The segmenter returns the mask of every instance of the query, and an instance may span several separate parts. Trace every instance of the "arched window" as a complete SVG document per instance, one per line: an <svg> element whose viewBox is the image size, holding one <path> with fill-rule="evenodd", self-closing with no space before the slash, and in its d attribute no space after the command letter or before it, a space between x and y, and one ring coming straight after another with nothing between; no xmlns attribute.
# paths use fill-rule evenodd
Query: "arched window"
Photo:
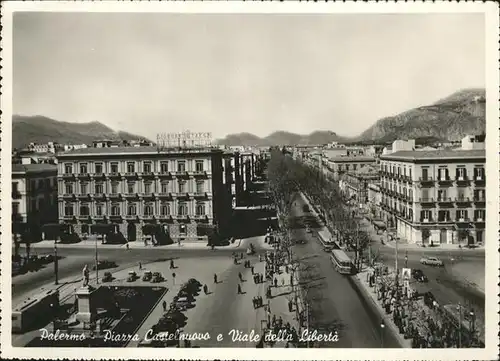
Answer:
<svg viewBox="0 0 500 361"><path fill-rule="evenodd" d="M160 212L162 216L166 216L170 215L170 204L166 202L165 202L161 204L160 208Z"/></svg>
<svg viewBox="0 0 500 361"><path fill-rule="evenodd" d="M144 207L144 215L148 216L152 216L154 212L154 209L152 204L150 203L146 203Z"/></svg>
<svg viewBox="0 0 500 361"><path fill-rule="evenodd" d="M187 215L187 204L185 203L179 203L178 206L178 215L183 216Z"/></svg>
<svg viewBox="0 0 500 361"><path fill-rule="evenodd" d="M131 216L135 216L137 212L136 205L135 203L128 203L127 208L127 215Z"/></svg>
<svg viewBox="0 0 500 361"><path fill-rule="evenodd" d="M86 203L82 203L80 206L80 215L83 216L88 216L90 212L89 211L89 205Z"/></svg>
<svg viewBox="0 0 500 361"><path fill-rule="evenodd" d="M206 215L205 208L205 204L201 202L196 204L196 215L198 216L202 216Z"/></svg>
<svg viewBox="0 0 500 361"><path fill-rule="evenodd" d="M65 215L68 216L73 216L74 214L74 208L72 203L66 203L65 206Z"/></svg>
<svg viewBox="0 0 500 361"><path fill-rule="evenodd" d="M120 215L120 208L119 204L116 203L111 205L111 215L117 216Z"/></svg>

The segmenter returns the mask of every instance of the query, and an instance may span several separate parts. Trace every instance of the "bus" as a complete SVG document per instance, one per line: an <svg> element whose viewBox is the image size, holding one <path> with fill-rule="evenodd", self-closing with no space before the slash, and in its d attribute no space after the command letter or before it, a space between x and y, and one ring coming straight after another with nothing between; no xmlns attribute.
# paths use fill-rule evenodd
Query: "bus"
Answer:
<svg viewBox="0 0 500 361"><path fill-rule="evenodd" d="M337 271L341 274L349 275L353 274L354 267L352 262L351 260L345 252L339 249L335 249L333 250L332 250L330 258L333 265Z"/></svg>

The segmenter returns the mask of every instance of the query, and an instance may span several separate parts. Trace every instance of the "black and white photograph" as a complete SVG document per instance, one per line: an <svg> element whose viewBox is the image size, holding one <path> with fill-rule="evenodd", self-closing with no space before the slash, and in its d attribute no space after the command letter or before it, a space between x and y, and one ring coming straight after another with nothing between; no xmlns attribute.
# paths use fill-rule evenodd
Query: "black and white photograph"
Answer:
<svg viewBox="0 0 500 361"><path fill-rule="evenodd" d="M153 358L164 357L262 359L430 359L492 359L497 357L498 313L499 146L498 105L498 6L480 3L440 4L359 4L354 7L271 4L207 4L71 3L5 3L2 60L2 223L1 349L5 357L99 358Z"/></svg>

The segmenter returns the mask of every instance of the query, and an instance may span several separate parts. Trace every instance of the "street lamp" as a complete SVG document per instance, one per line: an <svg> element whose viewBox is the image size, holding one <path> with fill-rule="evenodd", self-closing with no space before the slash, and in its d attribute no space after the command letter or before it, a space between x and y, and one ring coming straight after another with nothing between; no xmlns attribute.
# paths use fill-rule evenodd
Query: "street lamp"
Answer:
<svg viewBox="0 0 500 361"><path fill-rule="evenodd" d="M457 307L457 309L459 313L459 325L458 330L459 334L458 341L458 348L461 348L462 340L462 307L460 303L459 303Z"/></svg>
<svg viewBox="0 0 500 361"><path fill-rule="evenodd" d="M384 331L385 325L382 321L380 325L381 329L381 348L384 348Z"/></svg>
<svg viewBox="0 0 500 361"><path fill-rule="evenodd" d="M475 327L475 314L473 309L471 309L471 311L469 313L469 320L470 326L469 324L470 332L470 341L472 342L474 341Z"/></svg>
<svg viewBox="0 0 500 361"><path fill-rule="evenodd" d="M408 260L408 251L406 251L405 256L404 260L405 258L405 268L407 268Z"/></svg>

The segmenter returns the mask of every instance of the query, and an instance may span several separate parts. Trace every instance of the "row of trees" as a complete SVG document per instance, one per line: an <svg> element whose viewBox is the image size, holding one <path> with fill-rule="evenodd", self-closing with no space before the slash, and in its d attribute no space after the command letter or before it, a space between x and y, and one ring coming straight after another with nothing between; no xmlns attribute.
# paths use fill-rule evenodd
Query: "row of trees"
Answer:
<svg viewBox="0 0 500 361"><path fill-rule="evenodd" d="M319 209L322 219L341 244L349 243L356 250L357 260L360 260L364 251L369 245L369 236L359 228L355 211L346 206L337 182L327 177L318 169L293 159L285 149L273 148L271 152L271 158L267 166L268 189L277 207L281 226L287 229L289 223L294 193L300 191L306 194Z"/></svg>

